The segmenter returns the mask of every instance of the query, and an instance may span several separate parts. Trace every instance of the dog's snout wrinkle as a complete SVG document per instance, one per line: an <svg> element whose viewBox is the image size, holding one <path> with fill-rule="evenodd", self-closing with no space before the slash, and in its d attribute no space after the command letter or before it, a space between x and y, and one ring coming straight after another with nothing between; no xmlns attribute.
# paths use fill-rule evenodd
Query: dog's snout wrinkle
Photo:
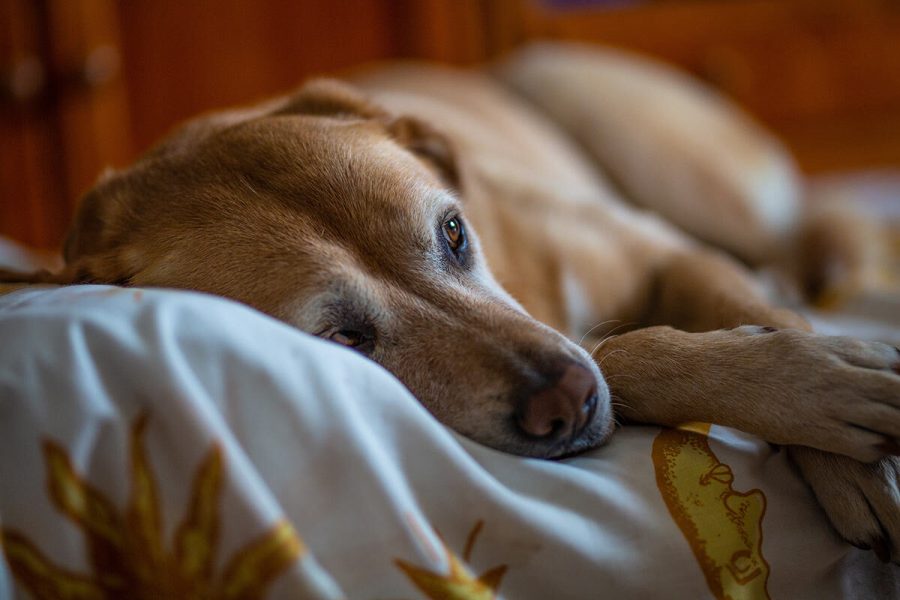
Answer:
<svg viewBox="0 0 900 600"><path fill-rule="evenodd" d="M556 382L529 395L522 400L517 408L516 421L520 429L527 435L535 438L556 440L566 437L574 438L592 418L597 407L598 397L597 381L592 373L583 366L573 363L566 367Z"/></svg>

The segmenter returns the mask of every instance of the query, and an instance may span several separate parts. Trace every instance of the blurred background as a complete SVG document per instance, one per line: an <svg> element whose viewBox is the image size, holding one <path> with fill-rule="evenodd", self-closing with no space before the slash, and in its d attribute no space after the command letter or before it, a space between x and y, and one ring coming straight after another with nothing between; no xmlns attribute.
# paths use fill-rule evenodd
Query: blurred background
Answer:
<svg viewBox="0 0 900 600"><path fill-rule="evenodd" d="M366 61L416 56L466 66L487 61L532 38L591 41L638 50L684 67L739 102L786 141L804 172L811 174L900 167L900 0L119 0L0 0L0 234L41 248L57 249L79 198L105 166L124 166L180 120L202 111L248 101L287 90L311 75L338 71Z"/></svg>

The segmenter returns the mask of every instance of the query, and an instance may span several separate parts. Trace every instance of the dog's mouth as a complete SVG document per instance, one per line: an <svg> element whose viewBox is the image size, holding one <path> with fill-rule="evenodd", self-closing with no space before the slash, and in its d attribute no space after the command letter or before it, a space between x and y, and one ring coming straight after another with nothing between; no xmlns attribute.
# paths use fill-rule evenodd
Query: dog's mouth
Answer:
<svg viewBox="0 0 900 600"><path fill-rule="evenodd" d="M615 425L611 415L607 417L598 416L600 401L597 397L592 403L586 422L577 433L563 443L552 448L543 458L553 460L560 460L574 457L604 444L608 441L615 429Z"/></svg>

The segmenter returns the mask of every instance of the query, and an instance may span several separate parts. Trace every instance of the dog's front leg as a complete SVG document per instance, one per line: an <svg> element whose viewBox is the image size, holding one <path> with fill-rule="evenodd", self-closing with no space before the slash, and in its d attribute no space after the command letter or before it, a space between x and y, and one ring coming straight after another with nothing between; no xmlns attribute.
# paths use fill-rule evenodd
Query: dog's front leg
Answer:
<svg viewBox="0 0 900 600"><path fill-rule="evenodd" d="M672 426L693 421L709 422L738 428L775 443L803 445L845 455L867 462L900 452L900 377L894 370L900 368L900 353L888 345L831 337L791 329L777 330L764 326L745 326L730 330L690 333L662 326L637 330L605 341L595 354L618 405L617 413L628 420Z"/></svg>
<svg viewBox="0 0 900 600"><path fill-rule="evenodd" d="M622 405L619 414L627 419L672 426L691 421L712 422L741 429L775 443L803 445L845 455L868 462L900 451L900 351L886 344L813 334L804 320L793 312L772 307L760 294L748 273L727 258L703 250L674 256L659 273L649 322L661 324L610 338L597 346L594 356L607 378L612 392Z"/></svg>
<svg viewBox="0 0 900 600"><path fill-rule="evenodd" d="M673 426L692 421L717 423L748 431L775 443L788 444L788 452L839 533L854 545L873 548L882 559L900 561L900 464L900 449L900 351L886 344L815 335L798 315L771 307L759 297L747 275L726 259L706 254L675 260L661 277L654 320L689 329L694 333L666 326L647 327L601 342L594 355L609 383L619 414L629 420Z"/></svg>

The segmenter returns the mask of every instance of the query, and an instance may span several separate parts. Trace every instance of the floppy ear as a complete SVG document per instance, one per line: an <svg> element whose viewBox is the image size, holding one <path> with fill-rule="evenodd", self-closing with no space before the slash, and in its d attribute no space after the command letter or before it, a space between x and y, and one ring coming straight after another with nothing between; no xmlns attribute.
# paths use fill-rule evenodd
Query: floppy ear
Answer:
<svg viewBox="0 0 900 600"><path fill-rule="evenodd" d="M44 270L28 273L0 269L0 283L45 283L60 284L99 283L127 285L131 276L135 271L136 254L122 252L129 238L128 233L134 225L123 216L128 213L122 201L123 192L115 174L112 170L107 170L89 192L82 199L64 244L63 252L65 267L59 272Z"/></svg>
<svg viewBox="0 0 900 600"><path fill-rule="evenodd" d="M367 98L361 91L346 83L328 79L317 79L309 82L272 112L272 114L301 114L305 115L370 119L381 123L389 134L402 146L406 148L434 169L448 186L459 188L460 179L454 153L448 139L426 122L411 116L395 116Z"/></svg>
<svg viewBox="0 0 900 600"><path fill-rule="evenodd" d="M65 285L83 283L106 283L120 285L127 285L129 279L121 275L115 269L103 268L105 264L111 266L114 261L106 259L104 253L92 254L83 250L75 256L69 248L73 246L73 239L85 237L86 233L82 227L85 221L91 221L90 217L86 220L80 213L78 220L71 226L69 235L65 245L64 254L66 261L65 267L56 273L45 269L29 272L0 268L0 283L57 284Z"/></svg>
<svg viewBox="0 0 900 600"><path fill-rule="evenodd" d="M23 268L33 268L38 270L30 271L23 271L0 267L0 283L51 284L100 283L112 282L92 274L89 267L91 250L85 251L84 240L99 239L100 219L97 213L97 192L92 190L82 200L74 223L70 226L63 253L66 265L56 273L44 268L49 261L29 261L23 264ZM112 175L109 170L100 179L96 185L98 187Z"/></svg>
<svg viewBox="0 0 900 600"><path fill-rule="evenodd" d="M456 189L460 189L460 176L454 151L450 142L444 135L427 123L415 117L403 116L390 120L387 124L388 131L399 143L435 169L445 184Z"/></svg>
<svg viewBox="0 0 900 600"><path fill-rule="evenodd" d="M65 269L55 277L68 280L57 283L99 283L119 285L129 285L132 277L146 266L146 253L135 248L135 240L142 220L148 218L139 201L141 197L140 188L133 182L134 177L152 178L153 171L144 172L138 164L119 173L109 168L101 175L94 187L83 196L64 244L63 253L66 264Z"/></svg>
<svg viewBox="0 0 900 600"><path fill-rule="evenodd" d="M383 120L388 118L387 112L367 99L360 91L348 84L337 80L327 79L313 79L305 84L296 92L274 108L270 115L287 115L296 114L301 115L376 119Z"/></svg>

